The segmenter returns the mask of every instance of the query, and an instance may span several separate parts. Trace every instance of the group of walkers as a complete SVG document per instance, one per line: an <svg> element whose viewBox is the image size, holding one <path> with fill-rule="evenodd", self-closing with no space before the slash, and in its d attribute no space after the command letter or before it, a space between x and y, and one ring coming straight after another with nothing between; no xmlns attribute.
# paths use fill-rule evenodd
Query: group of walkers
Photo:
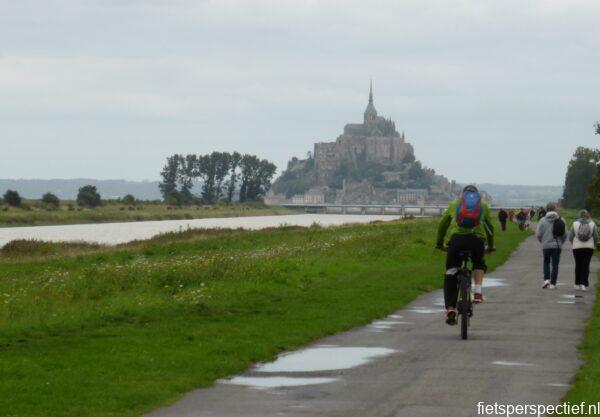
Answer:
<svg viewBox="0 0 600 417"><path fill-rule="evenodd" d="M513 222L518 222L520 230L526 230L529 226L528 221L533 221L537 213L538 221L542 219L547 213L545 208L541 207L536 211L534 207L533 207L528 210L522 208L517 212L511 209L508 212L502 208L499 211L498 215L498 219L501 225L501 230L506 232L507 223L508 221Z"/></svg>
<svg viewBox="0 0 600 417"><path fill-rule="evenodd" d="M485 261L485 254L495 251L494 242L494 228L490 218L490 210L474 184L464 188L459 198L452 202L442 217L438 227L436 243L437 248L447 252L446 261L446 271L444 285L444 296L446 311L446 324L457 325L457 308L458 286L457 274L465 255L472 259L473 267L473 303L483 303L482 285L487 267ZM567 240L571 241L575 265L575 290L587 291L589 286L590 263L594 252L599 242L599 235L596 224L592 220L589 212L583 209L569 230L564 219L559 216L556 203L548 203L546 207L541 207L536 211L533 207L529 210L522 209L517 213L513 210L500 209L498 216L502 231L506 230L507 221L518 221L520 229L525 230L529 225L528 221L533 221L538 216L536 235L542 247L543 261L543 288L555 289L557 285L558 272L562 248ZM450 238L446 244L446 237L449 234Z"/></svg>
<svg viewBox="0 0 600 417"><path fill-rule="evenodd" d="M538 224L536 232L537 239L542 244L543 258L543 268L544 280L542 288L556 289L557 284L558 272L562 248L567 239L572 243L572 250L575 261L575 282L574 286L575 290L587 291L589 284L590 263L599 238L597 227L587 210L582 210L570 229L568 229L565 220L558 215L556 203L549 203L547 207L547 213Z"/></svg>
<svg viewBox="0 0 600 417"><path fill-rule="evenodd" d="M589 268L592 256L598 242L598 230L588 211L582 210L569 231L565 222L556 211L557 207L555 203L549 203L546 208L541 207L536 211L533 207L529 210L521 209L516 215L514 210L505 211L502 207L499 211L498 216L502 231L506 231L508 221L518 221L520 230L525 230L529 225L527 221L533 221L537 213L538 223L536 235L542 246L543 252L544 288L555 289L557 284L558 270L562 248L567 239L572 243L574 257L576 265L574 289L585 291L589 288Z"/></svg>

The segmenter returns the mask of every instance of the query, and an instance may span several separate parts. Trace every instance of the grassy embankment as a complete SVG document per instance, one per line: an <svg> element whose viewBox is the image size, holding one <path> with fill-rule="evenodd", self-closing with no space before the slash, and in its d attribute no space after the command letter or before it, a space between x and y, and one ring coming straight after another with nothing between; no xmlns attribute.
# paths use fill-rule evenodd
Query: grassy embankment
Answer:
<svg viewBox="0 0 600 417"><path fill-rule="evenodd" d="M69 247L58 245L33 255L36 244L7 245L0 257L0 414L15 416L133 416L170 402L192 388L210 386L216 379L241 372L252 363L271 359L281 350L295 348L319 337L361 325L388 314L425 292L442 286L443 254L433 250L436 220L404 221L323 229L279 228L254 232L232 231L190 231L111 249L79 245L76 257L60 254ZM498 252L488 259L492 268L502 264L526 235L514 226L497 238Z"/></svg>
<svg viewBox="0 0 600 417"><path fill-rule="evenodd" d="M223 204L196 206L175 207L160 203L151 203L145 202L134 205L126 205L115 202L108 202L97 208L90 209L78 207L75 202L64 201L58 209L50 210L46 208L38 201L24 201L24 208L12 207L5 205L0 206L0 227L13 226L96 223L105 222L121 222L155 220L169 220L201 218L291 214L297 212L278 206L268 206L257 203L227 205Z"/></svg>
<svg viewBox="0 0 600 417"><path fill-rule="evenodd" d="M584 363L578 372L574 380L571 389L564 400L574 403L580 403L583 401L594 404L600 401L600 290L596 285L596 300L592 315L588 322L583 342L580 346ZM562 214L570 223L577 215L577 211L573 210L568 210ZM595 219L596 224L600 225L600 219Z"/></svg>

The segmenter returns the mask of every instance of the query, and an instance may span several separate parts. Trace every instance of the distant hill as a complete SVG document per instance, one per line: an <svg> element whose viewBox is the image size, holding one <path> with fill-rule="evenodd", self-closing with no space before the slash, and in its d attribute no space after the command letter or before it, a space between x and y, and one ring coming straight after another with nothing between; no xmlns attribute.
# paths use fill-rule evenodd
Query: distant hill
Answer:
<svg viewBox="0 0 600 417"><path fill-rule="evenodd" d="M37 179L0 179L0 195L3 195L7 189L12 189L17 191L24 197L30 199L40 199L44 193L49 192L56 194L61 199L75 199L79 188L85 185L92 185L96 186L102 198L119 198L129 194L133 194L136 198L146 200L153 200L162 198L159 191L158 185L159 181L138 181L116 180L99 180L82 178L80 179L51 179L47 180Z"/></svg>
<svg viewBox="0 0 600 417"><path fill-rule="evenodd" d="M118 198L130 193L139 199L149 200L160 199L161 197L158 187L159 181L96 180L97 179L80 179L0 179L0 195L4 194L7 189L17 190L24 197L30 199L40 199L45 192L52 192L62 199L75 199L79 188L87 184L96 186L103 198ZM563 186L502 185L496 184L482 183L476 185L481 189L489 193L493 197L493 206L522 206L543 205L550 201L556 201L562 197Z"/></svg>
<svg viewBox="0 0 600 417"><path fill-rule="evenodd" d="M482 190L484 190L492 196L494 206L509 206L513 207L522 206L524 207L544 205L550 201L558 201L562 196L563 190L563 186L540 186L518 185L504 185L483 183L481 184L475 184Z"/></svg>

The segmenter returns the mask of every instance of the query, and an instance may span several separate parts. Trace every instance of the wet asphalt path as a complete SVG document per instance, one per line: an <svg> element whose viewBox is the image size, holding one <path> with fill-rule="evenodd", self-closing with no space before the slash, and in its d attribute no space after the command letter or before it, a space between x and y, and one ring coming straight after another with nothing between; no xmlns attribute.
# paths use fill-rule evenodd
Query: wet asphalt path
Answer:
<svg viewBox="0 0 600 417"><path fill-rule="evenodd" d="M322 339L297 352L282 356L275 363L254 367L245 374L229 381L221 381L212 388L192 391L175 404L148 414L153 417L261 417L281 416L366 417L448 417L477 415L477 402L519 404L558 404L580 364L577 346L581 341L586 319L591 314L595 291L577 292L573 291L574 264L570 247L563 250L558 290L542 290L540 248L532 236L523 243L506 264L490 275L493 286L484 289L485 303L476 307L468 341L459 340L459 327L449 327L443 323L442 293L438 291L423 295L403 309L371 325ZM592 275L594 286L598 262L594 259ZM293 387L289 384L311 384ZM235 385L231 382L251 385Z"/></svg>

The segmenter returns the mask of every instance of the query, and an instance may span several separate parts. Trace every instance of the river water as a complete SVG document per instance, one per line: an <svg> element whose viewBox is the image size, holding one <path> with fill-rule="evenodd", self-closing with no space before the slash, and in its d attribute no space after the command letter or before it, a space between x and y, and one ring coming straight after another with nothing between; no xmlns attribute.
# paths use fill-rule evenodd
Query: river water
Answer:
<svg viewBox="0 0 600 417"><path fill-rule="evenodd" d="M244 228L253 230L284 225L297 226L310 226L313 222L325 227L351 223L366 223L379 220L384 221L397 219L401 216L385 215L346 215L324 214L298 214L296 215L265 216L222 218L210 218L186 220L173 220L115 223L21 227L0 228L0 247L12 240L19 239L33 239L47 241L83 241L92 243L115 244L124 243L134 240L148 239L158 234L192 228Z"/></svg>

